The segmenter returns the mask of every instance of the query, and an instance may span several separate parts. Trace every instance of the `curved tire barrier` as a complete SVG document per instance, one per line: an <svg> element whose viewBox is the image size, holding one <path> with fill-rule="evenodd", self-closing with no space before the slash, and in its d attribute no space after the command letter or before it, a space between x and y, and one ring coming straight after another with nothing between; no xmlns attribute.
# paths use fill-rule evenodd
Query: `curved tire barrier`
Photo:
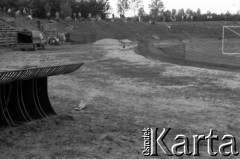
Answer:
<svg viewBox="0 0 240 159"><path fill-rule="evenodd" d="M153 41L143 40L139 40L138 43L138 52L139 54L153 59L157 59L168 62L173 63L180 64L184 64L185 62L185 43L183 42L167 42Z"/></svg>
<svg viewBox="0 0 240 159"><path fill-rule="evenodd" d="M27 122L36 119L40 119L46 117L50 115L57 115L53 109L49 100L48 94L48 90L47 77L61 74L65 74L73 72L80 68L84 63L78 63L76 64L72 64L56 66L36 68L27 69L10 71L0 72L0 126L14 126L22 122Z"/></svg>

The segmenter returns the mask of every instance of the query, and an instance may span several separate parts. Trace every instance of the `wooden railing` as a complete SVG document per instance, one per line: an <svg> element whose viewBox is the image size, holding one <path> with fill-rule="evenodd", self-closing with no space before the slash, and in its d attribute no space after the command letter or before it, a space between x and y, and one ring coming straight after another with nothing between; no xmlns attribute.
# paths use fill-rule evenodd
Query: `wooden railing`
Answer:
<svg viewBox="0 0 240 159"><path fill-rule="evenodd" d="M2 21L0 21L0 46L12 46L16 45L17 39L17 30L13 27L9 25Z"/></svg>

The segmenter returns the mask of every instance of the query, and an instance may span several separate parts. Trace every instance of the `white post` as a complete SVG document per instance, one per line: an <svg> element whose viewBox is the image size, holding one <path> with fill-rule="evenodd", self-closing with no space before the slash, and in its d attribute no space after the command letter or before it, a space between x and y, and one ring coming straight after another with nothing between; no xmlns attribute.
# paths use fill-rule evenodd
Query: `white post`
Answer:
<svg viewBox="0 0 240 159"><path fill-rule="evenodd" d="M222 41L222 54L224 54L224 32L225 26L223 26Z"/></svg>

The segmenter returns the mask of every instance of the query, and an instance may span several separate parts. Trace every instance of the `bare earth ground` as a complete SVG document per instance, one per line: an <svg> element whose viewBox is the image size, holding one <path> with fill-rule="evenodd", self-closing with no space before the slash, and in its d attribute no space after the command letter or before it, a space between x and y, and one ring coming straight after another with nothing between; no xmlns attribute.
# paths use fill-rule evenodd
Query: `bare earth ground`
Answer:
<svg viewBox="0 0 240 159"><path fill-rule="evenodd" d="M17 127L0 129L0 158L28 159L32 158L37 159L46 158L61 159L83 159L87 158L106 159L148 158L142 156L143 138L142 128L148 127L172 128L165 141L170 147L174 142L175 136L181 133L189 137L192 143L191 135L199 134L208 135L210 129L215 129L214 133L220 137L224 134L231 134L236 137L238 146L240 142L239 112L240 78L240 73L177 65L148 59L134 53L135 42L131 43L123 50L123 42L112 39L98 41L91 45L65 45L57 47L49 46L46 50L34 52L30 51L0 51L0 70L6 70L32 66L44 66L80 62L84 61L84 66L79 70L68 75L49 77L49 93L51 102L54 108L59 115L21 125ZM173 158L212 158L207 153L207 142L200 142L200 157L168 157L160 152L161 156L149 158ZM75 107L82 101L88 105L81 111L73 111ZM215 142L214 151L218 150L219 143ZM217 158L226 158L219 155Z"/></svg>

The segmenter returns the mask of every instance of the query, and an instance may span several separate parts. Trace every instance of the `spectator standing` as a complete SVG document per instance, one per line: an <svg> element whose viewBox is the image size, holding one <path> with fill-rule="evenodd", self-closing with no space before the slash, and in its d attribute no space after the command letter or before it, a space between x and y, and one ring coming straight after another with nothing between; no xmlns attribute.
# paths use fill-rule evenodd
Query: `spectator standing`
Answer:
<svg viewBox="0 0 240 159"><path fill-rule="evenodd" d="M166 16L164 14L163 16L163 22L167 21L166 20Z"/></svg>
<svg viewBox="0 0 240 159"><path fill-rule="evenodd" d="M29 15L33 16L32 15L32 9L29 9Z"/></svg>
<svg viewBox="0 0 240 159"><path fill-rule="evenodd" d="M98 21L102 20L101 19L101 15L99 14L97 14L96 19Z"/></svg>
<svg viewBox="0 0 240 159"><path fill-rule="evenodd" d="M51 13L49 12L47 12L47 17L49 21L51 17Z"/></svg>
<svg viewBox="0 0 240 159"><path fill-rule="evenodd" d="M193 15L191 15L191 21L193 21Z"/></svg>
<svg viewBox="0 0 240 159"><path fill-rule="evenodd" d="M12 8L11 14L13 15L11 16L15 16L15 8Z"/></svg>
<svg viewBox="0 0 240 159"><path fill-rule="evenodd" d="M9 15L12 11L12 10L10 7L7 11Z"/></svg>
<svg viewBox="0 0 240 159"><path fill-rule="evenodd" d="M23 10L23 15L25 16L27 14L26 9L25 7Z"/></svg>
<svg viewBox="0 0 240 159"><path fill-rule="evenodd" d="M32 20L33 19L31 15L28 15L27 18L28 20Z"/></svg>
<svg viewBox="0 0 240 159"><path fill-rule="evenodd" d="M36 22L39 30L43 32L44 31L44 27L42 23L40 22L42 21L38 21Z"/></svg>
<svg viewBox="0 0 240 159"><path fill-rule="evenodd" d="M60 19L60 17L59 12L56 12L55 15L56 20L59 21Z"/></svg>
<svg viewBox="0 0 240 159"><path fill-rule="evenodd" d="M191 17L191 15L190 14L186 14L186 21L188 21Z"/></svg>
<svg viewBox="0 0 240 159"><path fill-rule="evenodd" d="M210 17L211 16L207 15L207 19L209 22Z"/></svg>
<svg viewBox="0 0 240 159"><path fill-rule="evenodd" d="M213 17L212 16L211 14L209 17L209 18L211 21Z"/></svg>
<svg viewBox="0 0 240 159"><path fill-rule="evenodd" d="M78 12L78 16L81 21L82 19L81 12Z"/></svg>
<svg viewBox="0 0 240 159"><path fill-rule="evenodd" d="M75 12L73 14L73 18L76 22L77 19L76 18L77 16Z"/></svg>
<svg viewBox="0 0 240 159"><path fill-rule="evenodd" d="M17 11L16 11L15 15L17 18L20 14L20 10L19 10Z"/></svg>
<svg viewBox="0 0 240 159"><path fill-rule="evenodd" d="M90 12L88 15L88 20L91 21L92 16Z"/></svg>

